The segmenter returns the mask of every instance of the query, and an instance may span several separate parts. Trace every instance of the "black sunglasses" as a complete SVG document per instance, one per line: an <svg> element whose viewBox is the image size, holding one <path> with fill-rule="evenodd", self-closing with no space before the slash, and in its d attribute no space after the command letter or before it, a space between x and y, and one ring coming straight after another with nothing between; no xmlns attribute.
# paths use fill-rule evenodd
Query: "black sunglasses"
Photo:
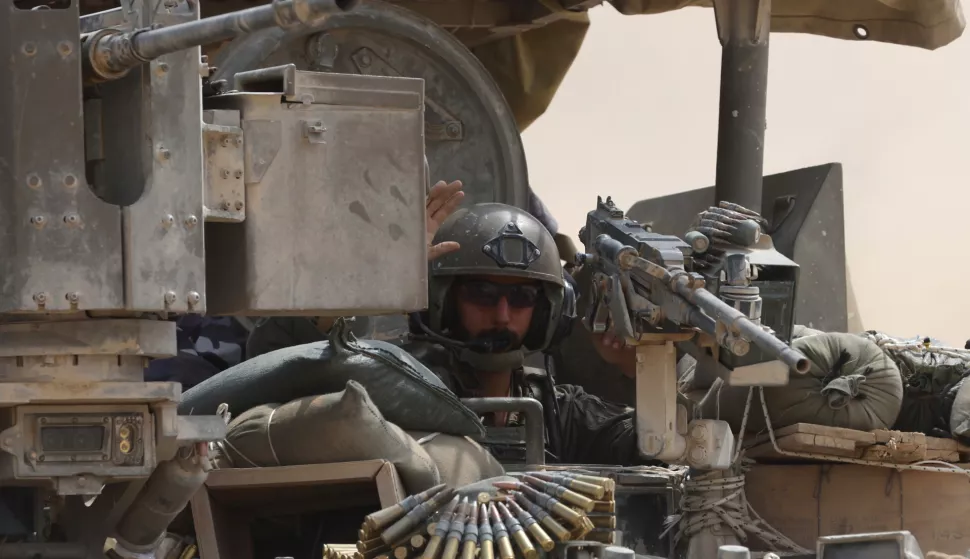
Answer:
<svg viewBox="0 0 970 559"><path fill-rule="evenodd" d="M489 307L497 305L504 296L511 308L531 308L536 306L540 293L540 287L535 285L521 284L500 284L482 280L466 280L461 283L459 292L463 300L476 305Z"/></svg>

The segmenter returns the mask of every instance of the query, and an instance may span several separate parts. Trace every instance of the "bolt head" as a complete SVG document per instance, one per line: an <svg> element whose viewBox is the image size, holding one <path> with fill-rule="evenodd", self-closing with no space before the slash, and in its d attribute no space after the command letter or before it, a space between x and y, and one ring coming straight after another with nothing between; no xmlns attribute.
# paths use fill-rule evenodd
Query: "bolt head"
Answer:
<svg viewBox="0 0 970 559"><path fill-rule="evenodd" d="M201 297L199 293L195 291L190 291L188 294L188 304L193 305L197 304L201 301Z"/></svg>
<svg viewBox="0 0 970 559"><path fill-rule="evenodd" d="M66 174L63 179L63 183L66 187L71 188L75 187L77 184L77 178L71 174Z"/></svg>
<svg viewBox="0 0 970 559"><path fill-rule="evenodd" d="M243 175L243 172L240 170L236 170L234 173L234 177L237 179L241 179Z"/></svg>
<svg viewBox="0 0 970 559"><path fill-rule="evenodd" d="M238 210L242 210L244 206L244 203L241 201L236 201L235 205L235 209Z"/></svg>
<svg viewBox="0 0 970 559"><path fill-rule="evenodd" d="M28 187L33 188L38 188L42 185L42 181L37 174L31 173L33 174L28 175L26 180Z"/></svg>
<svg viewBox="0 0 970 559"><path fill-rule="evenodd" d="M222 178L227 179L228 179L230 175L230 171L227 169L223 169L222 168L221 173Z"/></svg>
<svg viewBox="0 0 970 559"><path fill-rule="evenodd" d="M66 294L65 293L65 297L69 302L73 303L77 303L78 302L80 297L78 292L70 292Z"/></svg>
<svg viewBox="0 0 970 559"><path fill-rule="evenodd" d="M167 228L172 226L175 222L175 220L174 216L170 214L167 214L163 216L162 221L163 226Z"/></svg>
<svg viewBox="0 0 970 559"><path fill-rule="evenodd" d="M43 304L46 303L47 299L47 294L44 292L38 292L33 297L35 302L39 304Z"/></svg>
<svg viewBox="0 0 970 559"><path fill-rule="evenodd" d="M191 215L187 217L185 221L185 225L190 228L193 227L198 224L198 219L195 215Z"/></svg>

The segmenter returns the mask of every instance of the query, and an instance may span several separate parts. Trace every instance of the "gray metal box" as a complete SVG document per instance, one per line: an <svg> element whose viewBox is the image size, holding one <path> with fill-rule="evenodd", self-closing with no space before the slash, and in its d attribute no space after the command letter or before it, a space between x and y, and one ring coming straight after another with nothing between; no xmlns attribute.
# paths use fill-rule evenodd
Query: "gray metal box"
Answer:
<svg viewBox="0 0 970 559"><path fill-rule="evenodd" d="M236 74L236 91L206 100L206 109L240 111L244 138L245 221L241 224L209 222L206 226L208 309L209 314L375 315L414 311L427 307L427 279L424 144L424 81L419 79L299 72L292 65Z"/></svg>

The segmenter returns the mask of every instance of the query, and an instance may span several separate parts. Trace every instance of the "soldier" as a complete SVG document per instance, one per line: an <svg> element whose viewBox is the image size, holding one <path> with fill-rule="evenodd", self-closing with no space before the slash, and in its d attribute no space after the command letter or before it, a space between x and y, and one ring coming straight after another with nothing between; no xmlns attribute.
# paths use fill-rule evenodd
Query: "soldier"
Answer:
<svg viewBox="0 0 970 559"><path fill-rule="evenodd" d="M457 242L458 248L439 257L432 263L429 280L429 310L412 317L412 336L416 341L403 346L438 375L460 397L532 397L542 402L547 411L546 431L551 460L567 463L632 465L641 462L637 451L633 409L589 395L579 386L553 384L544 371L524 366L526 357L548 349L566 334L575 316L575 295L565 276L552 234L535 218L519 208L491 203L459 210L439 227L434 243ZM612 362L633 361L634 354L611 341L595 344ZM513 426L521 422L517 413L498 413L486 419L491 426Z"/></svg>

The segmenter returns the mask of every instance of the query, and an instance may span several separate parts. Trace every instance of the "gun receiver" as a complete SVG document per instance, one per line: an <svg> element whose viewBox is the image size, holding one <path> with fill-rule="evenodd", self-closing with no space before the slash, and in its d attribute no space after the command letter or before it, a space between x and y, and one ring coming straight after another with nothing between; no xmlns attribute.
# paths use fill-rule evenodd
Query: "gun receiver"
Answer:
<svg viewBox="0 0 970 559"><path fill-rule="evenodd" d="M739 357L748 355L752 343L761 350L760 361L775 362L774 377L756 376L748 384L786 384L789 369L801 374L808 372L810 363L805 356L774 336L771 330L760 324L760 300L756 289L746 297L757 304L727 303L707 289L707 280L701 274L693 272L693 247L678 237L654 233L626 217L610 198L598 198L596 209L588 213L586 226L580 231L580 239L588 254L579 254L576 260L592 269L591 301L583 324L594 333L605 333L611 326L614 333L637 347L637 420L639 447L644 455L670 462L686 462L695 467L718 469L728 467L734 437L725 422L702 420L691 422L690 437L687 441L686 409L678 409L676 387L676 356L673 343L688 342L698 354L708 353L728 374L729 359L719 358L726 351ZM744 255L732 253L727 260L734 269L745 270L750 266ZM694 241L698 253L706 251L710 243Z"/></svg>
<svg viewBox="0 0 970 559"><path fill-rule="evenodd" d="M82 69L84 85L90 85L122 78L134 67L162 56L183 50L237 37L274 26L289 28L311 23L336 12L352 10L360 0L277 0L269 4L158 29L150 28L125 32L109 28L85 35L82 39L84 53Z"/></svg>

